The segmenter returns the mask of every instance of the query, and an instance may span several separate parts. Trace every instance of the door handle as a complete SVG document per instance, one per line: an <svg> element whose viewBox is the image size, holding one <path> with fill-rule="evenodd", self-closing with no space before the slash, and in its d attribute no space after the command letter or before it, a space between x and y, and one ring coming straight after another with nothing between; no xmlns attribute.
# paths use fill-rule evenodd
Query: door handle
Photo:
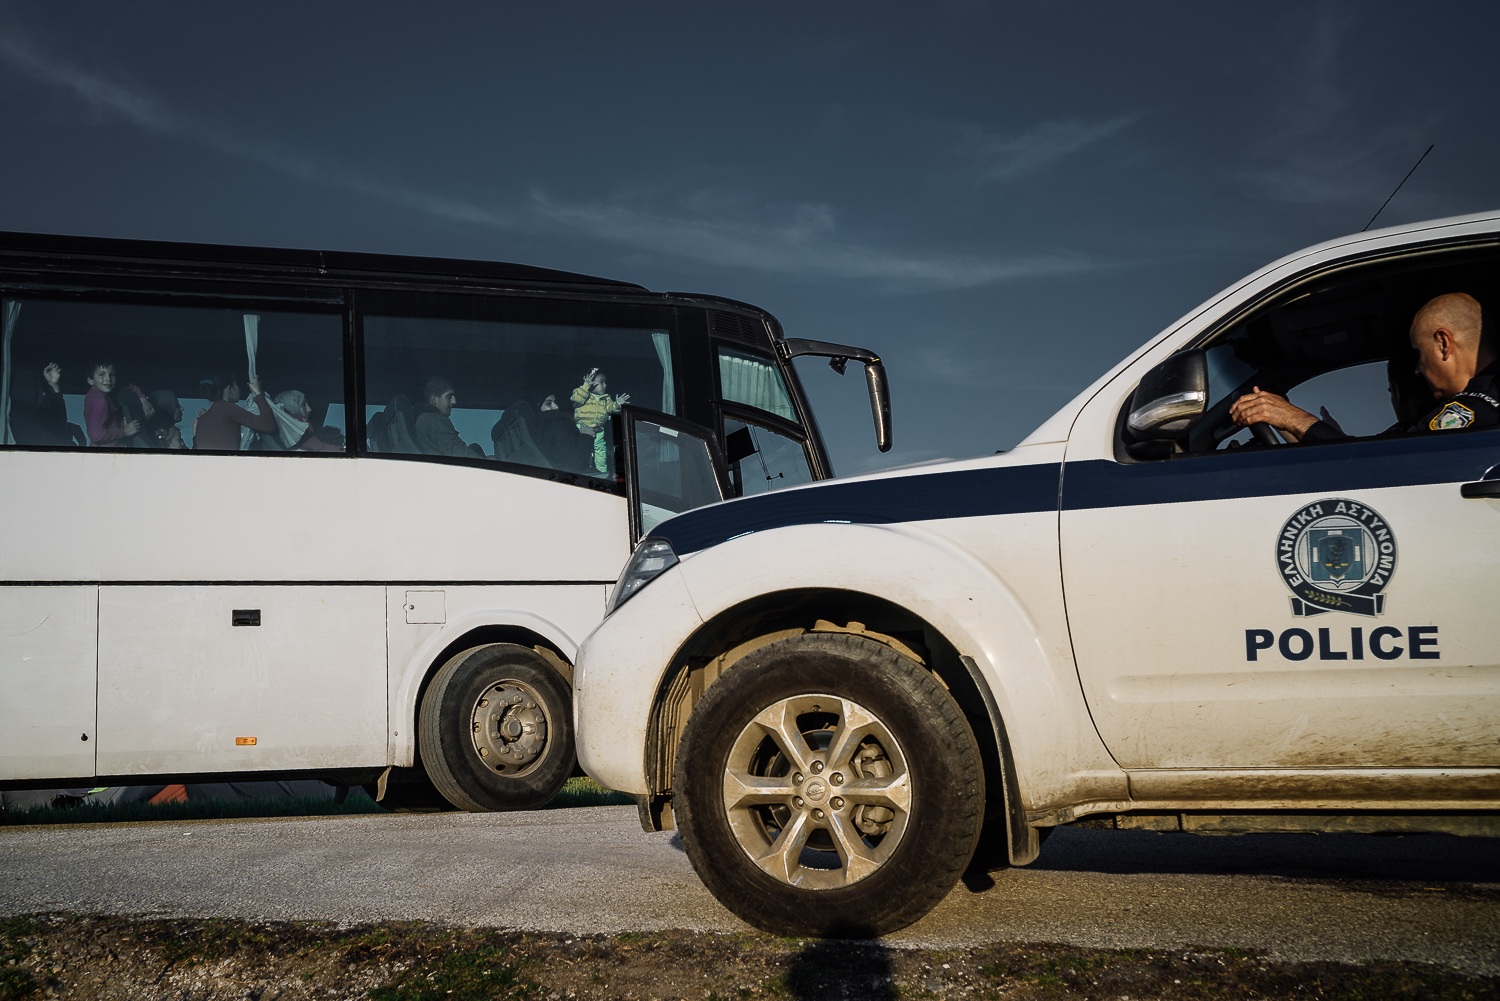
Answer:
<svg viewBox="0 0 1500 1001"><path fill-rule="evenodd" d="M1461 484L1461 495L1465 498L1500 498L1500 479L1487 479Z"/></svg>

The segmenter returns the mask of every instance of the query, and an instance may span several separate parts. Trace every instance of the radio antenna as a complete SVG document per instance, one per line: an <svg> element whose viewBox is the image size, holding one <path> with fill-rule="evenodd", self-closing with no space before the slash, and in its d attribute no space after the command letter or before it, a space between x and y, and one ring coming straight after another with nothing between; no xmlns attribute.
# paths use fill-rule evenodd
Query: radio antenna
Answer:
<svg viewBox="0 0 1500 1001"><path fill-rule="evenodd" d="M1382 205L1366 224L1360 232L1366 232L1406 182L1436 145L1433 144L1424 152L1408 173L1396 187Z"/></svg>

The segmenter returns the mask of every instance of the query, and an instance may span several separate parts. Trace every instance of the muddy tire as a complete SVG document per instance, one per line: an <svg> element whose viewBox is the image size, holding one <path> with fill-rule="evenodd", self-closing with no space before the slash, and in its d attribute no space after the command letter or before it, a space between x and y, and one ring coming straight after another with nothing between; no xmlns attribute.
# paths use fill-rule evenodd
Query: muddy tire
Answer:
<svg viewBox="0 0 1500 1001"><path fill-rule="evenodd" d="M985 791L980 752L965 718L951 696L922 666L867 637L809 633L766 645L737 663L708 689L688 720L675 764L673 810L684 846L696 870L715 897L736 915L773 935L863 937L886 934L918 920L949 893L972 856L984 817Z"/></svg>
<svg viewBox="0 0 1500 1001"><path fill-rule="evenodd" d="M574 770L575 756L570 687L542 657L527 647L502 643L473 648L456 655L437 672L423 697L419 717L418 738L421 761L434 787L455 806L473 812L524 810L541 806L558 792Z"/></svg>

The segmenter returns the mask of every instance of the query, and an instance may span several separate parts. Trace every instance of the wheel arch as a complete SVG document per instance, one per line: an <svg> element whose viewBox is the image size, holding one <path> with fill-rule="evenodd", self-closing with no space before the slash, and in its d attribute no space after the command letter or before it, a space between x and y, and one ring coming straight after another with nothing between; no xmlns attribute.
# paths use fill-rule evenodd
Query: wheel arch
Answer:
<svg viewBox="0 0 1500 1001"><path fill-rule="evenodd" d="M577 648L576 641L553 623L532 613L517 611L473 612L455 620L421 646L405 666L390 711L391 728L393 733L393 763L399 767L417 766L417 715L423 697L437 672L453 657L467 650L495 643L510 643L533 649L553 666L571 691Z"/></svg>
<svg viewBox="0 0 1500 1001"><path fill-rule="evenodd" d="M1012 858L1019 864L1036 856L1022 858L1029 843L1034 849L1035 831L1026 824L1018 778L997 700L977 663L930 621L886 597L858 590L824 587L802 587L759 594L724 608L709 618L682 644L662 678L652 704L647 732L644 767L650 793L642 824L659 828L670 825L671 777L683 729L695 704L725 670L760 646L790 636L817 632L854 633L888 646L930 671L953 697L969 723L981 751L989 813L1006 815Z"/></svg>

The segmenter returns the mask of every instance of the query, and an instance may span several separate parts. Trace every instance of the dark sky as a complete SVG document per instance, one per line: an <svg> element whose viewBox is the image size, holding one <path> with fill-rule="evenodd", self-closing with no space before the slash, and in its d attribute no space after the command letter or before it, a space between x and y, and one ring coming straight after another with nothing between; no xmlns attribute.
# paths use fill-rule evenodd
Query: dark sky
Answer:
<svg viewBox="0 0 1500 1001"><path fill-rule="evenodd" d="M1382 214L1381 225L1499 208L1500 5L1489 3L884 3L632 4L96 2L0 2L0 229L509 260L745 299L775 312L790 335L854 342L879 351L891 369L897 448L879 456L857 366L842 381L818 362L799 363L840 473L1011 446L1130 349L1232 281L1299 247L1360 230L1429 143L1437 148Z"/></svg>

